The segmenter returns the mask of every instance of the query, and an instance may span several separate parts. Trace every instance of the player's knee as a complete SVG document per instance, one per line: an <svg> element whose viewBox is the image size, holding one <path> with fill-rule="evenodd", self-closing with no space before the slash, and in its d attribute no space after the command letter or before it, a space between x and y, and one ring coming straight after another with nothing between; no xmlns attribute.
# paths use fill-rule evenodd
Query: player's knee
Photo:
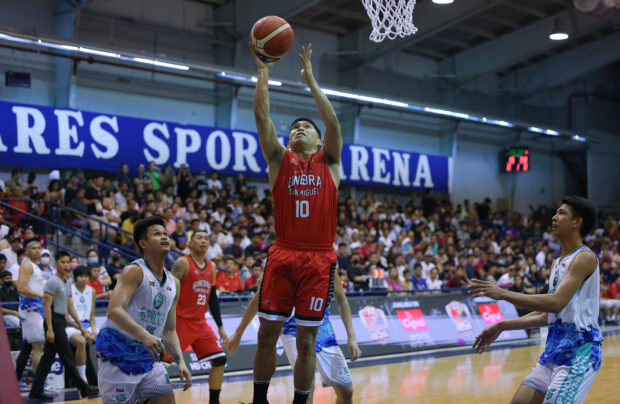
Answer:
<svg viewBox="0 0 620 404"><path fill-rule="evenodd" d="M297 334L297 347L299 356L305 356L313 354L316 352L316 336L310 335L301 335Z"/></svg>
<svg viewBox="0 0 620 404"><path fill-rule="evenodd" d="M85 346L86 342L84 337L80 335L73 338L73 343L75 344L76 348L83 349Z"/></svg>
<svg viewBox="0 0 620 404"><path fill-rule="evenodd" d="M336 388L335 387L336 394L338 398L338 403L351 403L352 401L353 393L353 389L352 385L347 385L349 386L340 386Z"/></svg>
<svg viewBox="0 0 620 404"><path fill-rule="evenodd" d="M280 329L274 329L270 327L264 327L261 325L258 331L258 345L265 346L275 345L279 337Z"/></svg>
<svg viewBox="0 0 620 404"><path fill-rule="evenodd" d="M220 356L211 360L211 364L213 368L217 367L221 367L225 365L227 362L227 357L225 356Z"/></svg>

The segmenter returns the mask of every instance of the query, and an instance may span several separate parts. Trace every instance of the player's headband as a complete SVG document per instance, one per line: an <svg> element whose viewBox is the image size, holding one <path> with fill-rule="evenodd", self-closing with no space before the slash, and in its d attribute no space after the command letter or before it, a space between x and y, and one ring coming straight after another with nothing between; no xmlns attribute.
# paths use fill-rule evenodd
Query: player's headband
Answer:
<svg viewBox="0 0 620 404"><path fill-rule="evenodd" d="M306 121L310 123L316 130L318 134L320 139L322 140L322 135L320 130L316 124L310 119L305 117L300 117L293 121L290 127L292 129L295 124L296 123L300 121Z"/></svg>

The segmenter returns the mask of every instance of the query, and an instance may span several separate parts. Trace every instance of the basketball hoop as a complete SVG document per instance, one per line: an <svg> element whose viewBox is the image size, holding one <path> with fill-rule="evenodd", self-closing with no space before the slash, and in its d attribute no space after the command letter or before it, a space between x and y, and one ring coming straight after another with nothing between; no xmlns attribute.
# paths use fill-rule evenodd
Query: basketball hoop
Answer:
<svg viewBox="0 0 620 404"><path fill-rule="evenodd" d="M378 43L383 41L386 37L394 40L397 36L402 38L416 33L417 29L412 22L414 8L416 0L361 0L371 21L373 29L369 39Z"/></svg>

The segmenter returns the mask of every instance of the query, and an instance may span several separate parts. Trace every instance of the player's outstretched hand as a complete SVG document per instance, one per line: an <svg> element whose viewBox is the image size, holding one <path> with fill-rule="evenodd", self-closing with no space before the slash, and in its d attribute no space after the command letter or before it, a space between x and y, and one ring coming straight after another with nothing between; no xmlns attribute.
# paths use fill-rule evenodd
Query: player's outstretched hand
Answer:
<svg viewBox="0 0 620 404"><path fill-rule="evenodd" d="M476 297L485 296L497 300L502 300L504 295L506 292L505 290L499 287L493 282L472 279L468 285L469 293L475 295Z"/></svg>
<svg viewBox="0 0 620 404"><path fill-rule="evenodd" d="M142 343L147 349L151 355L155 360L160 360L160 354L165 354L166 350L162 341L157 337L146 332L141 341Z"/></svg>
<svg viewBox="0 0 620 404"><path fill-rule="evenodd" d="M273 67L280 59L277 59L268 61L263 58L257 51L255 47L255 45L254 47L250 41L248 45L254 57L256 64L259 69L265 69L269 72Z"/></svg>
<svg viewBox="0 0 620 404"><path fill-rule="evenodd" d="M303 68L301 72L301 78L306 84L310 85L314 79L312 68L311 58L312 50L312 45L310 42L306 48L302 46L301 51L299 57L302 63Z"/></svg>
<svg viewBox="0 0 620 404"><path fill-rule="evenodd" d="M236 331L225 341L224 346L231 356L235 353L237 349L240 344L241 338L241 334Z"/></svg>
<svg viewBox="0 0 620 404"><path fill-rule="evenodd" d="M496 323L487 327L477 336L475 341L472 347L476 353L481 354L492 342L496 340L501 333L502 329L500 323Z"/></svg>
<svg viewBox="0 0 620 404"><path fill-rule="evenodd" d="M350 353L350 360L353 361L357 360L362 354L362 352L358 345L356 340L354 339L349 339L348 342L348 346Z"/></svg>
<svg viewBox="0 0 620 404"><path fill-rule="evenodd" d="M220 338L220 342L223 344L225 344L228 339L227 333L226 332L223 326L219 326L221 327L218 327L218 331Z"/></svg>
<svg viewBox="0 0 620 404"><path fill-rule="evenodd" d="M191 386L192 382L191 378L191 374L187 368L184 362L181 362L178 367L179 375L179 377L181 381L185 381L185 384L183 388L183 391L185 391Z"/></svg>

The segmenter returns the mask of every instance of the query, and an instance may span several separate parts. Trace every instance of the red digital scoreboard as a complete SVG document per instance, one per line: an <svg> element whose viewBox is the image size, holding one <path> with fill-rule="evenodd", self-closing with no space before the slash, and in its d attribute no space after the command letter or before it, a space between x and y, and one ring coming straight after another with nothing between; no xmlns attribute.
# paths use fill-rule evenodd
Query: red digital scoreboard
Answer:
<svg viewBox="0 0 620 404"><path fill-rule="evenodd" d="M500 156L500 168L502 172L509 173L528 172L530 167L529 162L530 153L529 148L525 147L512 147L503 151Z"/></svg>

